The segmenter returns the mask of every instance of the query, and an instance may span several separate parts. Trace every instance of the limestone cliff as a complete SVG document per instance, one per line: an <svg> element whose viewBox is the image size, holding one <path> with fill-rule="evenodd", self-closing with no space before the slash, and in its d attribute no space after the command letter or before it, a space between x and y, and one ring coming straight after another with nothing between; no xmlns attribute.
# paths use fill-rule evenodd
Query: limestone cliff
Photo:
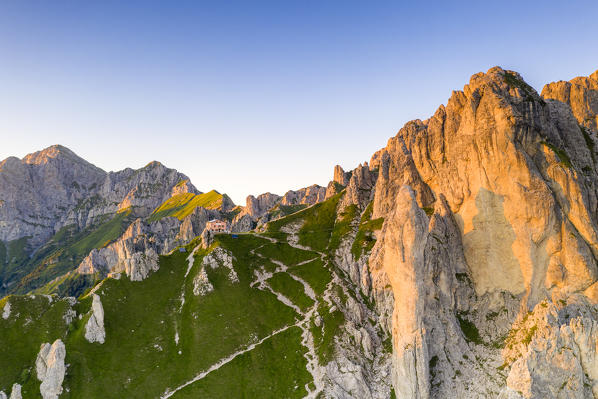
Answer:
<svg viewBox="0 0 598 399"><path fill-rule="evenodd" d="M596 117L593 105L574 112L568 104L550 98L558 89L544 89L549 95L542 99L517 73L496 68L474 75L464 89L453 93L446 106L441 106L429 120L408 122L369 162L378 172L373 199L373 218L383 217L385 222L369 261L373 295L393 337L394 364L393 381L398 397L420 398L439 397L578 397L598 396L594 362L596 341L596 292L598 244L595 133L580 127L576 115L587 122ZM543 317L543 327L528 328L524 339L511 341L519 325L529 315L540 318L545 305L554 312L572 300L579 312L568 312L568 317ZM567 349L567 360L547 342L563 341L584 343L583 350ZM573 379L551 378L555 375L569 376L575 370ZM587 83L589 99L592 83Z"/></svg>
<svg viewBox="0 0 598 399"><path fill-rule="evenodd" d="M543 98L558 100L570 106L573 114L581 125L589 129L597 130L598 128L598 89L598 70L588 77L577 77L568 82L564 81L554 82L547 85L543 88L542 93Z"/></svg>

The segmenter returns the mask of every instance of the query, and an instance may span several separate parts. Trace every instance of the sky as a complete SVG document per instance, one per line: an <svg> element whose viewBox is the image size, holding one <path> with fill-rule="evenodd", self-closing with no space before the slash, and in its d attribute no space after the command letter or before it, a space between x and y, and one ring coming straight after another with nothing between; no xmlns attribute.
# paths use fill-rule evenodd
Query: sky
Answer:
<svg viewBox="0 0 598 399"><path fill-rule="evenodd" d="M60 143L106 171L141 167L154 159L187 175L200 191L216 190L229 194L236 203L244 205L246 195L270 192L280 194L316 183L326 186L337 163L348 171L368 159L409 120L429 118L440 104L445 104L453 90L462 89L471 75L497 65L517 71L539 92L545 83L589 74L598 69L598 1L449 1L394 2L312 1L175 1L21 1L0 1L0 159L23 155Z"/></svg>

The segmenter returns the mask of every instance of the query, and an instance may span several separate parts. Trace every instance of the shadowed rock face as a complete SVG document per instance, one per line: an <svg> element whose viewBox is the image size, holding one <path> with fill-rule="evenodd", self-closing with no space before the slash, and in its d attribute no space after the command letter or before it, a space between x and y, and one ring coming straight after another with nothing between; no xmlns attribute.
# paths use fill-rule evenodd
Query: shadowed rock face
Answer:
<svg viewBox="0 0 598 399"><path fill-rule="evenodd" d="M512 394L501 388L505 381L516 392L523 382L522 367L506 365L502 373L495 372L501 361L500 343L475 344L458 330L487 329L495 311L508 313L515 303L520 312L501 322L496 330L507 336L513 322L547 302L555 303L576 298L590 313L597 279L598 231L596 220L598 179L596 172L593 134L584 134L578 123L579 118L589 121L597 115L592 103L594 77L575 80L585 94L555 95L564 91L550 85L544 90L545 98L540 97L518 74L497 67L473 76L464 89L453 93L446 106L441 106L429 120L408 122L369 163L380 170L375 188L373 217L385 217L385 223L369 262L374 292L380 311L388 315L394 339L395 363L394 381L398 397L481 397ZM544 378L555 370L554 352L544 351L535 357L534 364L541 364L537 357L553 365L551 371L536 370L523 397L540 397L533 378ZM588 395L598 381L587 376L581 395ZM485 361L459 363L464 350ZM572 111L568 105L582 97L586 99L579 111ZM582 334L589 334L594 343L598 336L586 322ZM552 331L560 330L563 320L546 323ZM581 368L586 367L581 355L572 357ZM436 231L439 221L453 228ZM469 382L472 378L480 382L475 388ZM536 342L533 333L527 348ZM393 300L385 291L391 289ZM555 96L567 102L552 100Z"/></svg>
<svg viewBox="0 0 598 399"><path fill-rule="evenodd" d="M55 226L64 215L64 209L75 207L78 202L93 195L106 177L107 173L85 161L63 146L52 146L42 151L27 155L22 160L12 157L0 162L0 240L7 241L31 235L34 241L41 243L53 233Z"/></svg>
<svg viewBox="0 0 598 399"><path fill-rule="evenodd" d="M252 195L248 196L246 200L246 206L245 210L247 214L256 219L262 216L273 207L281 201L281 197L275 194L269 193L263 193L265 194L260 194L257 198Z"/></svg>
<svg viewBox="0 0 598 399"><path fill-rule="evenodd" d="M173 195L187 192L198 193L186 176L157 162L153 162L137 170L130 169L107 173L84 160L63 146L56 145L26 156L22 160L12 157L0 162L0 246L10 248L11 241L18 240L22 248L7 254L16 263L0 269L0 296L18 290L21 284L28 289L38 288L49 280L42 274L49 269L44 246L49 243L50 247L67 246L66 242L72 235L88 233L115 217L121 212L143 218L147 216L158 206ZM64 273L71 270L63 270L72 262L74 267L86 255L82 253L65 260L56 273ZM192 231L196 224L194 220L181 228L181 236ZM111 236L121 231L112 232L109 241L117 237ZM38 258L33 258L36 253L43 254ZM172 241L174 237L164 237Z"/></svg>
<svg viewBox="0 0 598 399"><path fill-rule="evenodd" d="M21 160L12 157L0 162L0 240L9 241L24 237L29 237L29 246L36 248L48 239L63 226L75 225L82 229L95 222L104 215L111 214L129 207L135 207L140 217L148 214L176 191L197 192L186 176L157 162L153 162L138 170L129 169L107 173L84 160L68 149L58 144L44 150L28 155Z"/></svg>

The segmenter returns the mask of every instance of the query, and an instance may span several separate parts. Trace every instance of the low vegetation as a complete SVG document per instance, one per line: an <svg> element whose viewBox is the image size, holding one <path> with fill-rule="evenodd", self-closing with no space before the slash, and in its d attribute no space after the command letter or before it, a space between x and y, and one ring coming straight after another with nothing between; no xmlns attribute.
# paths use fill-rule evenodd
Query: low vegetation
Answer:
<svg viewBox="0 0 598 399"><path fill-rule="evenodd" d="M290 267L288 271L292 274L305 280L313 289L317 295L322 295L326 289L327 285L332 280L332 275L329 269L328 269L320 258L316 258L311 262L297 266Z"/></svg>
<svg viewBox="0 0 598 399"><path fill-rule="evenodd" d="M381 229L384 221L383 217L372 220L371 219L373 211L373 203L371 202L366 208L362 215L357 233L351 251L355 259L359 259L363 253L367 253L371 250L375 243L375 239L373 235L373 232Z"/></svg>
<svg viewBox="0 0 598 399"><path fill-rule="evenodd" d="M562 165L568 168L572 168L572 164L570 158L566 152L564 150L557 147L547 142L543 141L542 144L547 147L549 148L556 154L559 161Z"/></svg>
<svg viewBox="0 0 598 399"><path fill-rule="evenodd" d="M340 220L335 223L329 242L328 250L330 254L334 254L335 251L340 247L341 241L351 230L351 224L357 215L358 210L356 204L348 205L340 215L341 216Z"/></svg>
<svg viewBox="0 0 598 399"><path fill-rule="evenodd" d="M332 358L335 349L334 338L338 335L340 328L344 322L344 315L337 309L332 309L323 301L318 308L318 313L321 318L320 326L317 326L312 320L311 331L314 337L314 343L316 347L316 351L320 364L327 364Z"/></svg>
<svg viewBox="0 0 598 399"><path fill-rule="evenodd" d="M457 314L457 319L459 323L461 329L466 340L475 344L484 344L480 336L479 331L475 324L467 319L463 314Z"/></svg>
<svg viewBox="0 0 598 399"><path fill-rule="evenodd" d="M175 195L167 200L154 210L148 219L149 222L153 222L165 217L175 217L181 220L192 213L195 208L200 207L208 209L217 209L222 206L223 195L214 190L203 194L183 193Z"/></svg>
<svg viewBox="0 0 598 399"><path fill-rule="evenodd" d="M28 238L24 238L8 243L6 254L10 261L5 264L0 263L0 280L5 281L11 281L15 282L11 288L10 292L23 294L40 288L61 276L67 281L64 275L72 270L87 256L92 249L102 248L117 239L134 219L134 215L131 209L126 209L114 215L107 215L97 223L82 230L77 230L74 225L66 226L59 230L50 241L30 256L26 244ZM66 295L77 295L66 287L59 288L55 283L56 290L41 289L45 293L60 292ZM0 258L2 252L0 248Z"/></svg>
<svg viewBox="0 0 598 399"><path fill-rule="evenodd" d="M276 292L280 293L289 299L303 311L307 311L315 302L305 294L303 285L299 282L295 280L287 273L276 273L267 281L271 288Z"/></svg>

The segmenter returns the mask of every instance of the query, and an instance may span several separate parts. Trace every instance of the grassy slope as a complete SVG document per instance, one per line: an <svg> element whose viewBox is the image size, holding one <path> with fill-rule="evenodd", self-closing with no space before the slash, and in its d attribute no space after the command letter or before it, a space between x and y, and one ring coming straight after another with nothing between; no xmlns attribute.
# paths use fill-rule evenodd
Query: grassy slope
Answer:
<svg viewBox="0 0 598 399"><path fill-rule="evenodd" d="M23 385L23 397L30 397L39 396L39 386L34 369L34 363L41 344L45 342L52 342L58 338L64 338L68 330L66 323L62 317L68 308L68 303L64 300L50 302L47 297L38 295L34 297L12 296L6 297L0 300L0 312L4 309L5 303L10 300L11 308L11 317L5 320L0 316L0 391L9 392L13 383L19 383Z"/></svg>
<svg viewBox="0 0 598 399"><path fill-rule="evenodd" d="M232 249L236 257L235 268L240 280L238 284L229 283L225 269L208 270L208 277L216 289L202 298L192 294L192 279L198 271L202 254L197 255L198 260L185 281L186 303L179 314L179 298L187 265L185 252L161 258L161 269L143 282L131 282L127 280L107 280L101 290L106 317L107 341L104 345L90 344L82 338L82 326L69 339L66 346L70 349L67 360L78 372L68 377L65 383L82 397L117 397L121 396L145 398L158 396L168 387L180 385L222 358L281 327L295 322L296 312L278 302L272 294L249 287L253 262L246 250L262 240L249 236L242 236L231 245L224 236L219 244ZM175 331L179 332L180 340L178 348L174 342Z"/></svg>
<svg viewBox="0 0 598 399"><path fill-rule="evenodd" d="M140 398L155 397L187 381L219 360L282 327L293 324L300 318L294 311L277 300L271 293L250 287L254 269L262 265L273 271L277 266L250 252L255 249L264 256L282 261L290 266L289 272L306 280L314 289L321 303L319 310L324 322L321 327L310 326L315 337L316 350L321 361L329 360L334 352L334 338L343 322L342 313L330 310L321 297L332 279L332 265L315 252L296 249L285 243L274 243L250 234L240 234L236 240L227 235L216 236L216 243L232 252L235 257L234 266L240 280L237 285L228 281L226 269L206 270L215 290L205 296L194 297L192 280L199 271L201 260L207 251L197 251L195 264L186 279L187 257L192 245L188 245L186 253L175 252L171 255L162 257L160 269L141 282L107 279L99 290L104 308L107 340L103 345L88 343L83 336L88 316L76 321L68 328L63 323L58 302L52 305L56 310L44 312L48 321L39 316L28 316L30 310L24 307L19 318L21 324L29 317L33 334L25 340L21 339L21 327L4 329L0 318L0 341L7 354L16 344L23 347L10 358L0 351L0 370L12 370L3 380L0 375L0 389L7 389L12 382L26 381L25 391L33 394L39 385L34 373L28 380L26 370L33 366L40 344L63 336L67 349L67 362L70 366L64 383L65 391L61 397L123 397ZM240 356L213 373L177 393L173 397L260 397L264 398L301 397L305 396L304 385L312 379L305 369L304 348L300 344L300 330L291 328L265 341L250 352ZM333 231L344 232L345 228L333 217L338 200L338 196L320 206L310 207L301 212L307 226L300 234L300 242L313 244L317 249L327 248ZM305 310L313 302L303 292L303 287L287 275L278 273L268 281L277 290L291 298ZM85 298L75 308L86 315L90 307L90 298ZM297 220L296 213L280 220L280 226ZM180 294L185 290L185 304L180 311ZM174 340L176 331L180 336L178 347ZM345 214L340 223L349 219Z"/></svg>
<svg viewBox="0 0 598 399"><path fill-rule="evenodd" d="M120 236L133 219L131 210L126 210L111 217L107 216L104 221L94 225L82 231L76 231L74 226L67 226L58 231L52 239L30 257L26 245L27 237L0 245L0 259L5 261L0 263L0 281L13 282L6 293L25 293L41 287L52 280L74 269L92 249L103 247ZM72 294L73 293L64 291L64 293ZM5 262L7 256L9 261Z"/></svg>
<svg viewBox="0 0 598 399"><path fill-rule="evenodd" d="M278 220L269 223L266 235L283 240L287 235L281 232L282 228L286 225L302 221L302 227L298 230L299 244L309 247L326 255L323 261L319 256L306 264L298 265L297 256L283 255L283 251L277 250L278 255L286 259L287 264L294 265L289 268L288 272L303 279L308 282L320 299L318 314L323 318L320 327L316 326L313 319L310 325L310 329L314 337L314 343L320 364L325 364L333 358L335 347L335 338L340 332L341 327L344 322L344 315L338 310L331 311L330 307L322 298L327 288L333 289L340 288L331 284L333 267L331 261L341 241L351 230L351 224L357 216L357 207L353 205L346 207L341 214L337 209L340 198L344 195L344 191L323 202ZM361 218L361 222L367 223L371 215L371 206ZM260 253L266 253L266 249L262 248ZM361 240L357 245L362 246Z"/></svg>
<svg viewBox="0 0 598 399"><path fill-rule="evenodd" d="M306 204L286 205L279 204L272 208L269 212L270 218L268 219L272 220L276 219L292 214L304 209L308 206Z"/></svg>
<svg viewBox="0 0 598 399"><path fill-rule="evenodd" d="M297 326L269 339L252 351L242 355L220 369L209 375L204 379L187 387L173 397L177 398L303 398L307 394L304 385L312 379L306 370L305 348L300 345L301 337L301 331Z"/></svg>
<svg viewBox="0 0 598 399"><path fill-rule="evenodd" d="M282 294L296 304L303 311L307 311L315 302L305 294L303 285L299 282L295 280L287 273L275 273L267 282L273 290Z"/></svg>
<svg viewBox="0 0 598 399"><path fill-rule="evenodd" d="M319 256L314 252L301 250L293 247L288 244L283 242L271 243L267 242L260 248L257 251L265 257L283 262L288 265L295 265L299 263L317 258Z"/></svg>
<svg viewBox="0 0 598 399"><path fill-rule="evenodd" d="M28 270L27 274L23 276L14 290L15 293L25 293L42 286L54 279L74 269L92 249L104 247L119 237L133 220L131 209L118 213L111 218L79 232L74 231L71 225L62 229L23 266L23 270Z"/></svg>
<svg viewBox="0 0 598 399"><path fill-rule="evenodd" d="M317 251L325 251L328 247L331 235L334 229L336 217L336 210L339 200L344 193L340 193L327 200L285 217L268 223L267 232L270 236L280 239L284 239L287 235L280 230L285 226L298 222L302 222L302 227L298 230L299 244L309 247Z"/></svg>
<svg viewBox="0 0 598 399"><path fill-rule="evenodd" d="M202 207L208 209L216 209L221 207L223 195L214 190L206 193L196 195L192 193L184 193L178 194L170 198L153 211L153 212L148 219L148 221L152 222L168 216L176 217L181 220L192 213L196 207Z"/></svg>
<svg viewBox="0 0 598 399"><path fill-rule="evenodd" d="M17 281L25 275L24 270L23 270L29 259L27 247L27 241L30 237L25 237L5 243L0 240L0 284Z"/></svg>
<svg viewBox="0 0 598 399"><path fill-rule="evenodd" d="M305 280L314 290L316 294L320 295L324 293L326 286L331 279L331 273L324 263L319 257L310 262L299 266L293 266L288 269L290 273Z"/></svg>
<svg viewBox="0 0 598 399"><path fill-rule="evenodd" d="M381 218L371 220L371 216L373 211L373 201L366 208L361 217L359 228L352 246L351 251L355 259L359 259L363 253L370 252L376 242L372 234L373 232L381 229L385 219Z"/></svg>

